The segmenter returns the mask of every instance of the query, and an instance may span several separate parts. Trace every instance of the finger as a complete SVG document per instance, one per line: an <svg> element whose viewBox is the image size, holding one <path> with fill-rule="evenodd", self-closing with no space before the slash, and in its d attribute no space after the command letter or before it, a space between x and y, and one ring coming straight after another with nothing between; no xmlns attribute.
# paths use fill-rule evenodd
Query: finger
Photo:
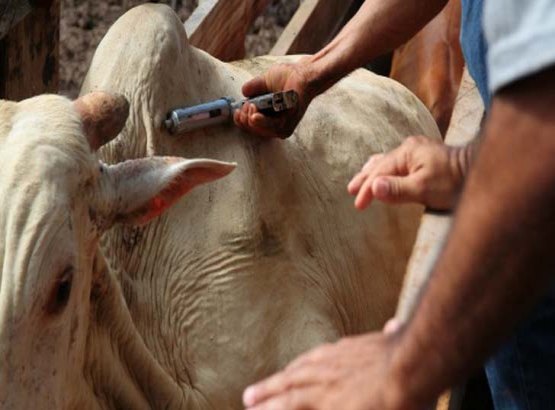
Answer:
<svg viewBox="0 0 555 410"><path fill-rule="evenodd" d="M371 170L372 167L378 166L378 165L382 159L387 155L383 153L379 153L377 154L371 155L368 160L364 165L362 169L364 171Z"/></svg>
<svg viewBox="0 0 555 410"><path fill-rule="evenodd" d="M244 96L249 97L255 96L267 93L269 92L267 85L266 80L264 76L257 76L244 84L242 87L242 92Z"/></svg>
<svg viewBox="0 0 555 410"><path fill-rule="evenodd" d="M313 385L320 385L328 382L333 375L329 368L321 365L306 366L290 370L285 370L278 373L263 381L248 387L243 394L243 402L245 406L252 406L284 393L288 390L302 388Z"/></svg>
<svg viewBox="0 0 555 410"><path fill-rule="evenodd" d="M405 177L391 176L382 176L376 177L372 183L372 193L375 198L387 203L422 202L423 189L423 185L420 179L417 175L410 175Z"/></svg>
<svg viewBox="0 0 555 410"><path fill-rule="evenodd" d="M365 209L371 202L374 198L373 186L375 179L379 176L400 176L406 174L405 156L400 148L398 148L376 159L375 165L365 171L368 175L362 183L356 195L355 203L355 207L360 210ZM384 188L381 184L378 188L382 189Z"/></svg>
<svg viewBox="0 0 555 410"><path fill-rule="evenodd" d="M235 110L233 114L233 120L236 125L240 127L241 126L240 121L240 115L239 110Z"/></svg>
<svg viewBox="0 0 555 410"><path fill-rule="evenodd" d="M350 195L357 195L361 187L368 176L368 172L359 172L352 178L347 187L347 189Z"/></svg>
<svg viewBox="0 0 555 410"><path fill-rule="evenodd" d="M248 118L249 110L251 105L252 105L251 103L247 101L242 106L240 112L246 117L244 118Z"/></svg>
<svg viewBox="0 0 555 410"><path fill-rule="evenodd" d="M286 370L294 370L298 368L307 367L321 366L326 364L333 360L334 354L336 350L337 343L326 343L321 345L314 348L307 352L302 354L287 365Z"/></svg>
<svg viewBox="0 0 555 410"><path fill-rule="evenodd" d="M381 153L372 155L364 165L362 169L359 173L355 175L348 185L348 192L352 195L357 195L364 182L370 174L375 169L372 169L378 167L382 164L384 157L387 161L388 157L386 154Z"/></svg>
<svg viewBox="0 0 555 410"><path fill-rule="evenodd" d="M363 210L370 204L373 199L373 195L372 184L374 178L368 175L362 184L356 195L354 204L355 208L359 210Z"/></svg>
<svg viewBox="0 0 555 410"><path fill-rule="evenodd" d="M383 333L390 335L395 333L400 329L401 325L400 321L395 318L391 318L393 319L388 320L383 329Z"/></svg>
<svg viewBox="0 0 555 410"><path fill-rule="evenodd" d="M290 390L276 397L270 399L254 407L249 407L248 410L301 410L314 409L321 404L323 399L322 388L314 387L304 388Z"/></svg>
<svg viewBox="0 0 555 410"><path fill-rule="evenodd" d="M260 128L265 129L269 131L277 128L276 120L268 117L258 112L253 112L251 116L249 116L249 125L256 128Z"/></svg>
<svg viewBox="0 0 555 410"><path fill-rule="evenodd" d="M248 110L249 122L256 113L258 113L258 110L255 104L249 104Z"/></svg>
<svg viewBox="0 0 555 410"><path fill-rule="evenodd" d="M246 127L241 118L241 112L240 110L236 110L233 115L233 119L236 126L245 131L247 131Z"/></svg>
<svg viewBox="0 0 555 410"><path fill-rule="evenodd" d="M274 118L265 116L258 112L256 112L251 116L249 118L249 126L254 129L258 129L262 131L264 135L273 137L278 138L285 138L289 137L292 133L294 129L288 126L288 119L282 116Z"/></svg>
<svg viewBox="0 0 555 410"><path fill-rule="evenodd" d="M248 115L249 103L245 103L241 108L239 112L240 117L240 121L244 128L248 129Z"/></svg>
<svg viewBox="0 0 555 410"><path fill-rule="evenodd" d="M248 125L250 132L256 135L271 138L276 138L281 136L274 131L279 127L272 124L271 120L261 114L257 112L251 116L248 117Z"/></svg>
<svg viewBox="0 0 555 410"><path fill-rule="evenodd" d="M247 102L240 108L235 111L233 117L236 124L239 128L246 132L253 133L253 130L249 126L249 107L250 103Z"/></svg>

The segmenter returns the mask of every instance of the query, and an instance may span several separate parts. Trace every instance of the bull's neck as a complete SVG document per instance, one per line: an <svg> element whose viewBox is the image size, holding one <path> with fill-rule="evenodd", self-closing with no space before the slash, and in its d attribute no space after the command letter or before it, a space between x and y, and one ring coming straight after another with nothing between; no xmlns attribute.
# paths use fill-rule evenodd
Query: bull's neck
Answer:
<svg viewBox="0 0 555 410"><path fill-rule="evenodd" d="M199 408L196 399L188 386L179 386L160 366L145 346L133 323L119 284L99 251L96 257L93 288L91 294L91 304L90 327L88 332L84 374L91 385L90 390L94 397L86 399L85 407L91 403L106 400L103 407L109 407L115 402L122 408L146 409L151 408Z"/></svg>

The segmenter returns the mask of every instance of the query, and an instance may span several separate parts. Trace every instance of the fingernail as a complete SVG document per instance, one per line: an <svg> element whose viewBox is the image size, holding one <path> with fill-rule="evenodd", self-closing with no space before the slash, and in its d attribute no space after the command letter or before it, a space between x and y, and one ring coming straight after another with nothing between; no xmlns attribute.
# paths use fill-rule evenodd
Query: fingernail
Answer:
<svg viewBox="0 0 555 410"><path fill-rule="evenodd" d="M252 116L251 120L254 125L259 125L260 122L263 118L262 114L258 113L256 113Z"/></svg>
<svg viewBox="0 0 555 410"><path fill-rule="evenodd" d="M399 330L400 326L400 322L395 318L388 320L383 329L384 334L391 334L395 333Z"/></svg>
<svg viewBox="0 0 555 410"><path fill-rule="evenodd" d="M390 189L390 185L389 182L383 179L380 179L375 182L374 189L375 190L374 195L378 197L387 197L389 194Z"/></svg>
<svg viewBox="0 0 555 410"><path fill-rule="evenodd" d="M255 403L255 391L254 387L251 386L246 389L245 390L243 394L243 404L248 407L253 406Z"/></svg>

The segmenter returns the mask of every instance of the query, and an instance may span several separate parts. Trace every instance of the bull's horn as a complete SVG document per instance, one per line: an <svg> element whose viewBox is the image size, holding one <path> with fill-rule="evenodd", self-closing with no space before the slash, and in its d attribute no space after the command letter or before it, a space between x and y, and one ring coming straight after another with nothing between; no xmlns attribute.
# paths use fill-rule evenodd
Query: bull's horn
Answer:
<svg viewBox="0 0 555 410"><path fill-rule="evenodd" d="M74 106L81 118L86 136L89 142L91 149L95 151L110 141L117 136L124 126L128 116L129 109L129 105L124 96L116 94L110 94L105 92L97 91L86 94L74 101Z"/></svg>

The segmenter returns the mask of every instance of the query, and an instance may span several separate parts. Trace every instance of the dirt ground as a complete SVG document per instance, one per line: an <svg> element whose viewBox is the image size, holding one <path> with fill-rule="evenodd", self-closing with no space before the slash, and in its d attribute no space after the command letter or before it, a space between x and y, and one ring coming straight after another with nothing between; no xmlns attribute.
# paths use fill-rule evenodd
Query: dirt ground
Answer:
<svg viewBox="0 0 555 410"><path fill-rule="evenodd" d="M129 9L146 1L136 0L111 0L105 1L83 0L62 0L60 31L60 93L73 97L77 96L82 81L97 46L108 29L119 16ZM265 55L271 48L298 7L300 0L272 0L264 14L257 18L250 30L246 40L247 56ZM187 19L198 4L198 0L164 0L159 2L172 6L183 21Z"/></svg>

